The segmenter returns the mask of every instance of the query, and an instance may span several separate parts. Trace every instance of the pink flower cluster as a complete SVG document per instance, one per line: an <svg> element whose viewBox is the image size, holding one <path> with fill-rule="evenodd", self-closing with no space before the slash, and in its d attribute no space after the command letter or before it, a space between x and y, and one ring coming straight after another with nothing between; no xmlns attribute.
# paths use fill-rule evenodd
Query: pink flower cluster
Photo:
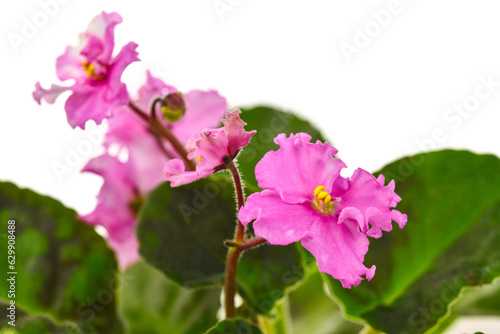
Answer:
<svg viewBox="0 0 500 334"><path fill-rule="evenodd" d="M145 123L126 106L121 106L114 109L114 116L108 120L109 130L105 137L104 145L109 151L118 149L118 154L112 157L107 153L91 160L83 170L103 176L104 184L98 196L98 204L94 211L88 215L82 216L81 219L93 225L100 225L106 228L109 234L109 244L117 255L120 267L124 268L139 260L138 245L135 229L137 221L137 213L146 195L163 181L163 168L169 160L163 149L172 157L180 156L165 140L157 141ZM168 127L177 137L181 142L186 142L189 134L194 133L205 126L216 126L227 109L226 100L214 91L206 91L193 90L183 95L187 108L184 121L170 123L164 120L164 126ZM138 97L132 102L146 111L156 97L167 95L177 91L175 87L167 85L159 79L155 78L148 73L146 83L139 89ZM125 155L125 161L120 161L119 157Z"/></svg>
<svg viewBox="0 0 500 334"><path fill-rule="evenodd" d="M39 104L42 99L52 104L63 91L72 91L65 105L68 121L71 126L84 128L86 121L93 119L97 124L108 118L109 129L104 141L106 153L89 161L83 170L101 175L104 179L95 211L80 218L89 224L104 226L109 233L108 242L117 255L120 267L124 268L138 260L138 243L135 232L138 211L148 193L165 179L174 187L190 183L223 169L230 168L234 176L237 172L233 162L242 148L248 144L256 131L246 131L238 109L227 113L227 101L215 91L194 90L182 95L176 88L147 73L147 81L139 90L136 98L132 99L120 77L127 66L138 59L135 51L137 44L130 42L113 58L114 28L122 19L117 13L103 13L92 20L87 31L81 35L79 46L67 48L64 54L57 59L56 70L60 80L74 79L74 85L65 87L53 85L47 91L37 83L33 96ZM364 169L357 169L349 179L340 175L345 164L335 156L338 150L326 143L310 143L311 137L304 133L290 135L280 134L274 139L280 150L268 152L256 166L255 174L262 192L252 194L240 210L237 218L246 226L252 222L255 234L274 245L286 245L298 241L315 256L320 270L340 280L344 288L359 285L363 278L370 280L375 272L375 265L368 269L363 263L369 244L368 237L379 238L384 231L391 231L393 220L403 229L408 217L394 208L401 199L394 191L394 180L386 186L383 174L376 178ZM150 111L158 99L164 103L161 107L166 118L158 119ZM162 138L155 127L158 123L164 134ZM215 128L224 114L223 127ZM182 151L182 143L186 146L187 158ZM193 166L197 162L195 170L189 170L189 165ZM239 197L240 206L243 201L240 190Z"/></svg>
<svg viewBox="0 0 500 334"><path fill-rule="evenodd" d="M128 105L131 102L149 115L153 100L179 91L148 73L146 82L139 90L136 98L131 99L125 85L120 78L125 68L134 61L139 60L135 51L137 44L131 42L124 46L117 56L113 57L114 41L114 27L123 20L117 13L102 13L92 20L86 32L81 34L79 46L68 47L63 55L57 59L56 68L58 77L62 80L74 79L75 83L68 87L54 85L47 91L37 83L33 95L38 104L43 100L52 104L63 91L72 91L65 105L68 121L71 126L84 128L86 121L93 119L97 124L108 118L109 129L104 140L105 154L91 159L82 171L98 174L105 180L98 196L98 204L92 213L79 217L84 221L92 225L105 227L108 233L108 243L115 252L121 269L139 260L136 232L137 214L147 194L164 180L163 168L169 159L180 158L179 154L167 140L156 138L146 122L131 111ZM192 134L204 128L217 126L227 109L227 101L215 91L192 90L182 95L186 110L185 115L175 123L161 120L163 126L168 129L182 143L186 143Z"/></svg>

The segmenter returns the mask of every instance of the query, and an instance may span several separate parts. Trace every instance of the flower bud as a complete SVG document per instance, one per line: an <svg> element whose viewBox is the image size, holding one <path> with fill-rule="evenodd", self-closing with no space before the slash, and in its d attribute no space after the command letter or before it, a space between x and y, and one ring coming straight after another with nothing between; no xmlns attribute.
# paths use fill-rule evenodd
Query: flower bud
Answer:
<svg viewBox="0 0 500 334"><path fill-rule="evenodd" d="M161 109L164 117L167 121L174 122L180 119L184 114L186 110L186 104L181 92L172 93L167 95L162 101L161 105Z"/></svg>

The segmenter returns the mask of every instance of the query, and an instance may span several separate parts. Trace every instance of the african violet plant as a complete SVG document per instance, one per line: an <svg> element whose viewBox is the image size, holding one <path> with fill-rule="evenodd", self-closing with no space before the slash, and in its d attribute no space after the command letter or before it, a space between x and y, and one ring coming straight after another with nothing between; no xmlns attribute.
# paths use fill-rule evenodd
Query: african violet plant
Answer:
<svg viewBox="0 0 500 334"><path fill-rule="evenodd" d="M100 175L104 180L94 212L79 217L58 202L5 182L0 185L1 215L16 222L18 268L14 318L3 317L1 326L14 332L53 333L279 333L358 333L364 324L368 332L407 333L440 332L458 316L479 311L483 314L498 314L498 290L494 285L485 290L463 288L491 283L500 273L500 182L498 157L459 151L432 152L398 160L374 175L360 168L347 178L342 172L346 165L312 125L294 115L265 107L230 110L224 97L215 91L181 91L148 73L144 84L133 98L120 78L126 67L139 60L134 41L114 52L114 28L122 19L117 13L102 13L92 20L76 47L68 47L55 63L59 80L74 79L71 86L53 85L46 90L37 82L33 97L38 102L53 103L62 92L72 91L64 106L70 126L84 128L88 120L109 124L103 143L106 153L90 160L82 171ZM105 240L93 230L96 225L106 228ZM3 310L13 304L2 295ZM456 301L468 290L465 304ZM330 296L342 307L343 317ZM329 297L323 292L322 282L326 283ZM400 228L393 231L393 221Z"/></svg>

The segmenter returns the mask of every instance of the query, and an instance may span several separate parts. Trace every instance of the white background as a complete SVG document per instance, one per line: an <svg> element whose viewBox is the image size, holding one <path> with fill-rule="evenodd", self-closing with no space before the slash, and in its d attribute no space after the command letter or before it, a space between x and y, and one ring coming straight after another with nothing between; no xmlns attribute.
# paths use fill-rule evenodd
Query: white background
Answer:
<svg viewBox="0 0 500 334"><path fill-rule="evenodd" d="M182 90L215 88L228 99L231 107L265 104L296 112L308 119L339 149L341 157L351 169L361 167L373 172L395 159L431 148L419 145L424 141L439 148L467 149L479 153L491 153L500 156L499 127L500 86L457 124L444 119L448 109L473 97L482 77L500 82L499 4L490 0L462 1L400 0L397 11L384 26L377 24L373 14L389 8L391 0L335 1L198 0L194 1L88 1L66 0L46 16L39 1L2 0L0 7L1 36L0 43L0 178L54 197L81 213L91 212L102 181L96 175L78 173L86 161L102 152L98 145L74 168L59 179L52 168L55 161L64 164L69 151L87 139L81 130L74 130L67 124L63 104L66 96L62 96L55 105L36 105L31 96L36 80L46 88L52 83L58 83L55 73L55 60L69 43L74 46L92 18L103 10L119 12L125 21L115 29L117 49L129 41L138 42L141 61L128 67L123 78L132 93L144 82L146 69ZM359 46L348 61L340 46L355 45L356 38ZM361 46L359 31L366 28L372 36ZM23 28L27 21L40 26L28 36ZM217 11L213 3L225 4L226 12ZM13 35L25 40L16 46L12 43ZM432 140L432 134L440 129L441 135ZM471 331L481 330L476 325Z"/></svg>

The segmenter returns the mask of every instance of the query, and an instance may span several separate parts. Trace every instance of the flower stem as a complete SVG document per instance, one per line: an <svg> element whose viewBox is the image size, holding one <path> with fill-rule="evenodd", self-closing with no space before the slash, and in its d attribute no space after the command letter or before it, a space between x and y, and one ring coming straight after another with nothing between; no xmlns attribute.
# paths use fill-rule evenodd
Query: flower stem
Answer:
<svg viewBox="0 0 500 334"><path fill-rule="evenodd" d="M249 239L247 240L240 244L239 244L238 248L243 251L248 249L256 247L263 244L267 242L268 241L261 237L255 237L257 238Z"/></svg>
<svg viewBox="0 0 500 334"><path fill-rule="evenodd" d="M236 291L236 278L237 266L239 258L241 251L236 247L230 247L228 253L226 267L226 271L224 291L226 319L230 319L235 317L235 302L234 302Z"/></svg>
<svg viewBox="0 0 500 334"><path fill-rule="evenodd" d="M128 107L133 111L141 118L148 123L151 128L169 141L184 161L188 169L194 171L196 167L195 163L191 160L187 158L188 153L184 147L177 139L169 129L163 126L160 122L156 117L152 117L147 114L138 107L133 103L129 101Z"/></svg>
<svg viewBox="0 0 500 334"><path fill-rule="evenodd" d="M235 185L236 192L237 194L238 212L244 204L245 201L243 191L241 180L239 173L236 167L232 161L229 165L229 169L233 177ZM238 243L243 242L244 238L244 234L245 230L244 227L238 219L235 235L235 241Z"/></svg>
<svg viewBox="0 0 500 334"><path fill-rule="evenodd" d="M236 314L234 300L236 292L236 277L239 258L244 251L262 244L267 241L263 238L259 237L247 240L244 240L245 227L238 219L234 239L225 243L229 247L226 266L226 273L224 290L226 318L229 319L234 318ZM228 166L228 167L233 177L236 190L238 206L238 211L244 204L244 195L240 176L236 167L232 161Z"/></svg>

